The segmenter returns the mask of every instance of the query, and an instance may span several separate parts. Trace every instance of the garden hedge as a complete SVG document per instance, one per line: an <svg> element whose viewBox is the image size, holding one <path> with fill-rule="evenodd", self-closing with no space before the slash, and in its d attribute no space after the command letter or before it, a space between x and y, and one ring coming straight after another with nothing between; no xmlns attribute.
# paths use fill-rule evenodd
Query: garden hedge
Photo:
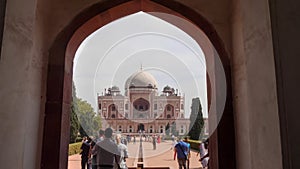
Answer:
<svg viewBox="0 0 300 169"><path fill-rule="evenodd" d="M72 155L80 153L81 151L80 146L81 148L82 142L78 142L76 143L69 144L69 155Z"/></svg>
<svg viewBox="0 0 300 169"><path fill-rule="evenodd" d="M201 142L202 141L196 140L190 140L189 138L188 142L190 143L191 149L199 151L199 146Z"/></svg>

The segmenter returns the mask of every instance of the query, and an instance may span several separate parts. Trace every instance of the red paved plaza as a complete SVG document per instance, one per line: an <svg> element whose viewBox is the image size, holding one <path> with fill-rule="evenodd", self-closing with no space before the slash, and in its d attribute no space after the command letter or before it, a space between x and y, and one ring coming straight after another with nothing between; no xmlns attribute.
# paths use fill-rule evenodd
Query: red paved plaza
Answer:
<svg viewBox="0 0 300 169"><path fill-rule="evenodd" d="M173 159L173 153L174 153L173 149L171 150L172 146L172 142L170 141L165 141L158 144L157 145L157 149L153 151L152 144L153 143L147 142L143 142L143 152L144 166L147 167L169 167L170 169L174 169L178 168L178 166L177 161ZM137 165L137 160L139 148L139 141L135 144L131 142L128 145L129 157L126 162L129 168L130 167L136 167ZM81 165L80 162L81 158L79 154L69 156L68 169L81 169ZM190 164L190 169L202 169L201 164L198 160L199 160L199 156L196 156L196 152L191 151L191 155Z"/></svg>

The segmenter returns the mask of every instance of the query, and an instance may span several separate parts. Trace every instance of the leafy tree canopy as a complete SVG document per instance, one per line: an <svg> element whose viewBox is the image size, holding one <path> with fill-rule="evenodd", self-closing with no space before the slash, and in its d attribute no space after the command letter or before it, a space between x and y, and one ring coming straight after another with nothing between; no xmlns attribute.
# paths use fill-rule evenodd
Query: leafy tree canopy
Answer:
<svg viewBox="0 0 300 169"><path fill-rule="evenodd" d="M97 135L97 131L101 128L101 120L100 116L96 114L91 105L86 101L79 98L77 100L78 112L78 116L80 124L82 128L81 128L80 132L82 136L95 136ZM84 129L84 133L83 131Z"/></svg>
<svg viewBox="0 0 300 169"><path fill-rule="evenodd" d="M79 132L81 137L86 136L97 136L97 132L101 127L101 116L97 115L90 103L87 102L87 101L77 97L76 94L76 89L73 82L72 99L71 109L70 120L70 143L75 142L77 138Z"/></svg>
<svg viewBox="0 0 300 169"><path fill-rule="evenodd" d="M80 126L79 121L77 116L78 110L78 108L76 102L77 97L76 96L76 89L73 82L72 87L72 101L71 106L70 123L70 143L72 143L76 142L76 141L78 134Z"/></svg>

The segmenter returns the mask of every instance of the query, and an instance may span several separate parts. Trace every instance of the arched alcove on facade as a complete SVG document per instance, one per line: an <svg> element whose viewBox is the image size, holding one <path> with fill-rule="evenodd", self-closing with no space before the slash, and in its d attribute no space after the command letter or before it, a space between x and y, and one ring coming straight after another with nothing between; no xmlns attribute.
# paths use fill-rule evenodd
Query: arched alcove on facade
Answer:
<svg viewBox="0 0 300 169"><path fill-rule="evenodd" d="M231 90L230 64L227 52L225 50L222 41L210 23L198 13L183 5L176 1L168 2L153 0L121 0L119 1L105 1L92 6L82 12L67 26L63 29L54 42L50 51L48 67L47 88L47 95L45 113L44 133L43 137L42 158L41 164L42 168L66 168L67 164L67 156L69 129L69 119L72 90L72 72L74 55L77 49L83 40L93 32L103 26L117 19L140 11L149 12L160 12L174 15L189 21L203 31L203 35L196 35L179 22L154 14L153 15L162 19L176 26L184 31L196 40L202 48L206 57L207 67L208 72L213 74L207 74L209 80L208 85L208 108L213 103L218 104L218 100L211 100L221 87L217 85L220 80L215 73L215 67L212 66L215 61L215 55L217 53L222 63L225 73L227 86L226 91L227 92L224 112L217 129L213 133L210 140L210 144L211 168L235 168L235 144L233 114ZM215 54L211 47L217 49Z"/></svg>
<svg viewBox="0 0 300 169"><path fill-rule="evenodd" d="M134 107L136 111L147 111L149 109L150 105L149 101L148 101L143 98L138 98L140 99L136 99L133 103L133 107Z"/></svg>

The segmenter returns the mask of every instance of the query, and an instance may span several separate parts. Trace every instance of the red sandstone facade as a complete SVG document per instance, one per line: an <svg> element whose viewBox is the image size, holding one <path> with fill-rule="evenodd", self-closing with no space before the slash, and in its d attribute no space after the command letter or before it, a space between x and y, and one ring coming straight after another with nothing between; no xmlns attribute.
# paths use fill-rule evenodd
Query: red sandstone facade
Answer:
<svg viewBox="0 0 300 169"><path fill-rule="evenodd" d="M180 95L177 90L166 85L160 95L157 88L157 83L154 77L146 71L140 70L129 77L125 84L125 92L123 96L118 87L114 86L105 91L103 95L98 97L99 114L100 114L103 120L103 128L111 127L118 131L125 133L135 133L143 130L146 133L160 133L165 134L168 123L170 127L176 123L176 129L180 136L188 132L190 120L184 117L185 112L184 107L184 96Z"/></svg>

